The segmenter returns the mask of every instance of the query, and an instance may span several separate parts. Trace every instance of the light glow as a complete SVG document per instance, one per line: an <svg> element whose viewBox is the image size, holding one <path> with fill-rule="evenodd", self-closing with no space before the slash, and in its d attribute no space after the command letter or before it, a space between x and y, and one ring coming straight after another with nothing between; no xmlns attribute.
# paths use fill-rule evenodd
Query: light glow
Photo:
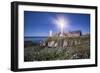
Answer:
<svg viewBox="0 0 100 73"><path fill-rule="evenodd" d="M66 20L63 16L59 16L56 20L54 20L56 25L60 28L61 36L63 36L64 30L67 26L68 29L68 24L69 22L67 18Z"/></svg>

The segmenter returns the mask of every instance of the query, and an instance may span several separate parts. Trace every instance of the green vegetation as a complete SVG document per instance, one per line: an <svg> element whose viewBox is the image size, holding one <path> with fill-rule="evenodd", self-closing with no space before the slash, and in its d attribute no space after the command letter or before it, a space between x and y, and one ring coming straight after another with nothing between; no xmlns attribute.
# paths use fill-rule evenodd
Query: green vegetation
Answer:
<svg viewBox="0 0 100 73"><path fill-rule="evenodd" d="M65 60L74 59L86 59L90 58L90 42L86 42L89 41L90 41L90 37L89 36L85 36L83 37L63 37L65 38L53 37L54 38L49 37L49 38L45 40L47 42L53 40L57 41L58 39L69 40L80 40L81 42L81 44L69 46L67 47L55 47L41 46L37 44L35 44L30 41L30 43L28 40L27 44L25 41L25 45L28 45L23 47L25 47L24 52L24 60L25 62L32 61L42 61L57 60L63 60L67 59Z"/></svg>

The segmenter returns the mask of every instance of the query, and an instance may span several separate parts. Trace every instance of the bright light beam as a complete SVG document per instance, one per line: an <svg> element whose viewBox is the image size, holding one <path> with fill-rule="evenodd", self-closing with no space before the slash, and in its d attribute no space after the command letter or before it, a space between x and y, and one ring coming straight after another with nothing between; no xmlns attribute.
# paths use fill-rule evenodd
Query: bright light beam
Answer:
<svg viewBox="0 0 100 73"><path fill-rule="evenodd" d="M61 30L61 36L63 36L64 29L65 23L65 22L64 18L59 18L58 22L58 26L60 26Z"/></svg>
<svg viewBox="0 0 100 73"><path fill-rule="evenodd" d="M65 26L66 27L68 27L68 20L66 19L62 16L61 16L56 19L58 20L55 20L55 22L57 25L58 26L59 26L61 34L62 37L63 35Z"/></svg>

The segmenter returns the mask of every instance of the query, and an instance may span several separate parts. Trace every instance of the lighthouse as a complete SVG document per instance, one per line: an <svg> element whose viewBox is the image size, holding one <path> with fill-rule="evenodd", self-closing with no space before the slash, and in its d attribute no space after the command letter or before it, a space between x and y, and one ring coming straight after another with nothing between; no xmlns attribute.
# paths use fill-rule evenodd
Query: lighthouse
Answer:
<svg viewBox="0 0 100 73"><path fill-rule="evenodd" d="M67 28L68 28L68 23L69 25L68 19L65 19L64 16L58 16L58 18L54 20L56 25L60 28L60 36L63 37L64 35L64 29Z"/></svg>
<svg viewBox="0 0 100 73"><path fill-rule="evenodd" d="M52 30L49 31L49 36L52 37Z"/></svg>

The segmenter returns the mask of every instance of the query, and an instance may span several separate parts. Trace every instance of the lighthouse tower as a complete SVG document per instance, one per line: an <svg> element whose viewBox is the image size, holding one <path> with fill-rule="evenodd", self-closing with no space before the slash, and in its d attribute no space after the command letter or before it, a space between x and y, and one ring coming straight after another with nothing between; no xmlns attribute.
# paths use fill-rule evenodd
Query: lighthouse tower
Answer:
<svg viewBox="0 0 100 73"><path fill-rule="evenodd" d="M49 31L49 36L52 37L52 30Z"/></svg>

